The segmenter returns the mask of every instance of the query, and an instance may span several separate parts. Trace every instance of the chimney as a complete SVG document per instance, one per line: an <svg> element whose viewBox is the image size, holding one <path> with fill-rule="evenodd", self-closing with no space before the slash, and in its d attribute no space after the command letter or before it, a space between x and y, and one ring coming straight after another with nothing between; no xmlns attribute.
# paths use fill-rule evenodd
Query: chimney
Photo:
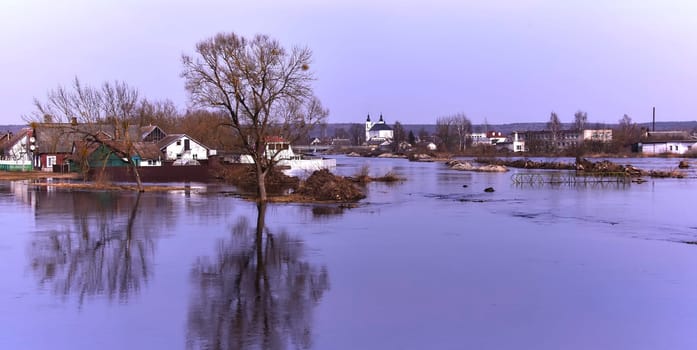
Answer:
<svg viewBox="0 0 697 350"><path fill-rule="evenodd" d="M653 110L653 116L652 131L656 132L655 131L655 112L656 110L654 105Z"/></svg>
<svg viewBox="0 0 697 350"><path fill-rule="evenodd" d="M78 122L77 123L77 118L73 116L74 117L71 117L70 125L71 124L73 126L77 126Z"/></svg>

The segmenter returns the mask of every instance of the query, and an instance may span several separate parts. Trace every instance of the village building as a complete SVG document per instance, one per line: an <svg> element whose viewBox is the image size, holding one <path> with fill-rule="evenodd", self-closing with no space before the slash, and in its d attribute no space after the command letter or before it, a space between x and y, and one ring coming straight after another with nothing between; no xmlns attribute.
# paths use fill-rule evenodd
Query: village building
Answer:
<svg viewBox="0 0 697 350"><path fill-rule="evenodd" d="M697 138L685 131L647 131L644 134L643 140L633 146L633 149L640 153L647 155L674 154L681 155L690 152L697 152Z"/></svg>
<svg viewBox="0 0 697 350"><path fill-rule="evenodd" d="M207 146L206 146L185 134L170 134L161 139L157 144L166 161L173 161L173 165L199 165L201 160L207 160L210 150Z"/></svg>
<svg viewBox="0 0 697 350"><path fill-rule="evenodd" d="M640 153L647 155L673 154L682 155L692 151L697 151L697 140L691 139L693 140L675 140L653 141L644 141L637 144L636 150Z"/></svg>
<svg viewBox="0 0 697 350"><path fill-rule="evenodd" d="M564 150L575 147L581 146L583 142L587 141L596 142L612 142L612 129L585 129L581 130L561 130L556 133L548 130L513 132L505 142L499 144L514 152L520 152L550 150Z"/></svg>
<svg viewBox="0 0 697 350"><path fill-rule="evenodd" d="M0 170L9 171L21 171L32 170L32 142L33 138L31 128L24 128L15 133L8 132L0 138Z"/></svg>
<svg viewBox="0 0 697 350"><path fill-rule="evenodd" d="M66 171L72 171L76 170L81 166L94 169L110 167L124 167L129 166L128 159L124 158L122 154L128 154L131 161L137 166L162 166L161 160L162 156L157 145L151 142L128 142L113 140L104 140L99 142L81 141L74 142L72 148L72 155L69 159Z"/></svg>
<svg viewBox="0 0 697 350"><path fill-rule="evenodd" d="M466 136L471 142L472 146L481 145L494 145L505 142L509 139L507 136L500 132L494 131L488 131L484 132L471 133Z"/></svg>
<svg viewBox="0 0 697 350"><path fill-rule="evenodd" d="M486 132L479 132L477 133L471 133L469 136L473 145L485 144L489 144L491 143L488 137Z"/></svg>
<svg viewBox="0 0 697 350"><path fill-rule="evenodd" d="M392 128L386 124L381 113L379 121L374 123L372 122L369 113L365 125L365 137L367 145L378 146L382 146L391 144L394 136Z"/></svg>

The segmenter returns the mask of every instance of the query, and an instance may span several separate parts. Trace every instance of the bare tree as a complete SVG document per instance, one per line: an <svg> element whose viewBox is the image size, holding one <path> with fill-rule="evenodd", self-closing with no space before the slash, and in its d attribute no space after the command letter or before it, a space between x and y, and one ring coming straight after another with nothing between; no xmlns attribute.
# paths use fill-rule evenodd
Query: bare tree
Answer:
<svg viewBox="0 0 697 350"><path fill-rule="evenodd" d="M343 139L348 139L349 137L349 133L343 128L338 128L334 130L334 138Z"/></svg>
<svg viewBox="0 0 697 350"><path fill-rule="evenodd" d="M77 77L70 88L60 86L48 92L46 101L34 100L36 111L26 119L33 123L46 122L59 123L63 132L57 137L64 137L68 134L79 135L85 142L108 145L109 150L126 162L133 170L139 191L143 191L142 184L137 165L132 158L135 152L134 142L140 140L131 140L128 130L132 121L137 119L137 108L139 101L139 92L123 82L116 81L112 83L106 82L99 88L83 85ZM104 136L104 132L113 134L110 139Z"/></svg>
<svg viewBox="0 0 697 350"><path fill-rule="evenodd" d="M634 143L639 141L641 137L641 131L639 127L633 122L631 117L626 114L624 114L622 118L618 121L618 126L617 130L613 134L613 141L615 144L615 151L625 151Z"/></svg>
<svg viewBox="0 0 697 350"><path fill-rule="evenodd" d="M464 150L467 141L467 137L470 135L472 127L471 122L464 113L459 113L452 115L438 118L436 123L437 135L443 143L445 150L450 151L456 149L460 152Z"/></svg>
<svg viewBox="0 0 697 350"><path fill-rule="evenodd" d="M441 143L440 146L444 151L451 151L457 141L457 137L454 131L453 119L447 116L437 118L436 123L436 135L440 140Z"/></svg>
<svg viewBox="0 0 697 350"><path fill-rule="evenodd" d="M453 124L457 135L458 149L460 152L464 151L465 147L467 143L467 139L469 138L472 131L472 126L471 122L464 113L459 113L452 116L453 120Z"/></svg>
<svg viewBox="0 0 697 350"><path fill-rule="evenodd" d="M405 141L406 141L406 136L407 136L404 128L402 124L398 121L396 121L393 126L393 151L397 152L400 151L400 144Z"/></svg>
<svg viewBox="0 0 697 350"><path fill-rule="evenodd" d="M360 124L352 124L349 129L350 138L353 145L361 145L365 140L365 133L364 126Z"/></svg>
<svg viewBox="0 0 697 350"><path fill-rule="evenodd" d="M587 122L587 113L583 111L579 110L574 114L574 127L576 131L581 131L584 129Z"/></svg>
<svg viewBox="0 0 697 350"><path fill-rule="evenodd" d="M281 46L279 42L265 35L257 35L250 39L231 33L221 33L196 44L196 56L183 55L183 75L192 102L201 107L218 109L225 112L230 126L241 140L243 150L254 160L259 202L267 201L265 178L276 162L279 153L267 154L266 144L268 136L280 136L292 143L306 136L313 127L324 122L329 113L313 94L311 82L315 79L309 69L312 54L308 48L293 47L290 51Z"/></svg>
<svg viewBox="0 0 697 350"><path fill-rule="evenodd" d="M418 137L420 141L426 141L429 137L430 135L428 131L423 127L421 127L418 132Z"/></svg>
<svg viewBox="0 0 697 350"><path fill-rule="evenodd" d="M153 101L143 98L139 103L136 112L136 119L132 121L132 124L141 126L156 125L164 130L176 130L181 121L182 115L175 105L171 100L157 100Z"/></svg>
<svg viewBox="0 0 697 350"><path fill-rule="evenodd" d="M558 116L555 112L551 112L549 122L548 120L547 127L548 131L550 131L551 135L551 147L549 147L551 151L557 151L557 144L559 139L562 126L560 120Z"/></svg>
<svg viewBox="0 0 697 350"><path fill-rule="evenodd" d="M219 111L214 111L200 109L188 111L177 121L177 126L172 129L180 133L184 133L201 142L216 149L232 151L238 151L241 144L240 140L234 136L229 127L224 126L228 121L228 117Z"/></svg>

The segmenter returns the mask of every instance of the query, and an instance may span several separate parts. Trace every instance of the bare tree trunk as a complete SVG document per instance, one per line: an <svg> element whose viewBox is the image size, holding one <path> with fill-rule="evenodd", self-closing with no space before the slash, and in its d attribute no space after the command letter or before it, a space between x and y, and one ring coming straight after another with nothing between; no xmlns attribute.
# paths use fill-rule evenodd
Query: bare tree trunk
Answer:
<svg viewBox="0 0 697 350"><path fill-rule="evenodd" d="M260 291L260 283L264 274L265 266L264 262L263 247L263 232L265 225L265 220L266 202L258 202L257 204L258 214L257 219L255 243L257 259L257 268L255 282L256 287L258 292Z"/></svg>
<svg viewBox="0 0 697 350"><path fill-rule="evenodd" d="M109 157L112 153L110 150L105 157L104 156L102 167L99 176L99 180L104 180L104 175L108 159L109 159Z"/></svg>
<svg viewBox="0 0 697 350"><path fill-rule="evenodd" d="M128 162L132 169L133 170L137 185L137 188L139 192L144 192L144 191L138 168L134 161L130 158Z"/></svg>
<svg viewBox="0 0 697 350"><path fill-rule="evenodd" d="M257 183L258 191L257 189L258 199L258 203L266 203L267 199L266 185L265 181L266 171L263 170L261 164L257 161L256 163L255 161L257 179Z"/></svg>

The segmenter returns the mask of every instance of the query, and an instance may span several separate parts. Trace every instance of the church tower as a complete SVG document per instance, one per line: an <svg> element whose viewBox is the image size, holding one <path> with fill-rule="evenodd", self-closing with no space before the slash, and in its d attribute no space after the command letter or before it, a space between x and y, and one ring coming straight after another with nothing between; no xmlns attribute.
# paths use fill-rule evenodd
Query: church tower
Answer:
<svg viewBox="0 0 697 350"><path fill-rule="evenodd" d="M369 132L373 125L372 121L371 123L370 115L368 113L367 118L365 125L365 140L366 142L369 141L370 137L370 133Z"/></svg>

